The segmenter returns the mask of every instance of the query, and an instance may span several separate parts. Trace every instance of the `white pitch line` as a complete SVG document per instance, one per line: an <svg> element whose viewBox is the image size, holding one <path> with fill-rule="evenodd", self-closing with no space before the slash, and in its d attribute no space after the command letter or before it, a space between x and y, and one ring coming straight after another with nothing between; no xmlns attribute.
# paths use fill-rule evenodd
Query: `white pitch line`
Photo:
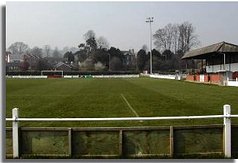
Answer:
<svg viewBox="0 0 238 163"><path fill-rule="evenodd" d="M121 94L121 96L131 110L138 118L139 116L137 112L136 112L127 100L123 94Z"/></svg>

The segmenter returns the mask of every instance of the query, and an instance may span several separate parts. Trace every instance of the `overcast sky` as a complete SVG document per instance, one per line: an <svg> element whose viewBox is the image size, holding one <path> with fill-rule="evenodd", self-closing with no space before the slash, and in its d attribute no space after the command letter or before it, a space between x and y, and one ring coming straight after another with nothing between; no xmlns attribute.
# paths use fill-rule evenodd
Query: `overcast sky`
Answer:
<svg viewBox="0 0 238 163"><path fill-rule="evenodd" d="M88 30L92 30L96 33L96 37L102 36L106 38L111 46L117 47L121 50L135 49L137 51L145 44L149 45L149 24L145 22L147 17L154 17L154 21L152 25L153 34L158 29L163 27L169 23L182 23L187 20L196 28L195 32L198 36L199 41L201 42L200 46L204 46L222 41L226 41L231 43L238 44L238 2L134 2L60 2L6 2L6 32L7 41L6 39L7 48L12 42L21 41L27 44L31 47L49 45L53 48L56 46L61 49L66 46L75 47L85 41L83 36Z"/></svg>

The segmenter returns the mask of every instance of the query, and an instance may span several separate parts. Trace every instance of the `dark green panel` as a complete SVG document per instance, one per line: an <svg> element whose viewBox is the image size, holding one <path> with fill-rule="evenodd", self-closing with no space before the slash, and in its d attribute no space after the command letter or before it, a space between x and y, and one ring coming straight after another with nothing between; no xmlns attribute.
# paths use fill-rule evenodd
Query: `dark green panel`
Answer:
<svg viewBox="0 0 238 163"><path fill-rule="evenodd" d="M12 154L13 152L12 147L13 149L12 142L12 131L10 130L6 130L6 154Z"/></svg>
<svg viewBox="0 0 238 163"><path fill-rule="evenodd" d="M232 139L231 142L232 140L231 144L232 148L232 153L236 153L237 155L238 151L238 127L232 127Z"/></svg>
<svg viewBox="0 0 238 163"><path fill-rule="evenodd" d="M169 139L169 130L153 131L154 130L150 131L149 130L147 131L124 131L123 136L123 154L126 155L138 155L138 156L146 154L158 155L161 154L169 154L169 146L170 148Z"/></svg>
<svg viewBox="0 0 238 163"><path fill-rule="evenodd" d="M68 154L68 150L69 146L68 141L68 134L67 132L57 131L22 131L22 141L21 150L22 154L54 154Z"/></svg>
<svg viewBox="0 0 238 163"><path fill-rule="evenodd" d="M191 154L198 153L217 152L222 152L223 150L223 133L222 129L214 129L210 128L206 129L200 129L196 128L198 129L185 129L175 130L174 133L174 150L175 154Z"/></svg>
<svg viewBox="0 0 238 163"><path fill-rule="evenodd" d="M73 134L72 152L74 156L83 156L81 155L87 156L91 155L92 156L109 155L107 156L114 155L118 155L119 153L119 132L109 131L74 131Z"/></svg>

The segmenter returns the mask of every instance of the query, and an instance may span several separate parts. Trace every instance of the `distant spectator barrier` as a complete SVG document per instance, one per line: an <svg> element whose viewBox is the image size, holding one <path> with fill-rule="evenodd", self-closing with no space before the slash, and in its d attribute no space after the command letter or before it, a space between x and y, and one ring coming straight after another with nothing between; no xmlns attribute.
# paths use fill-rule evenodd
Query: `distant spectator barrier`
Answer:
<svg viewBox="0 0 238 163"><path fill-rule="evenodd" d="M180 80L187 78L186 77L186 75L185 74L181 74L177 73L179 74L165 74L167 75L163 74L153 74L149 75L149 77L154 78L165 79Z"/></svg>

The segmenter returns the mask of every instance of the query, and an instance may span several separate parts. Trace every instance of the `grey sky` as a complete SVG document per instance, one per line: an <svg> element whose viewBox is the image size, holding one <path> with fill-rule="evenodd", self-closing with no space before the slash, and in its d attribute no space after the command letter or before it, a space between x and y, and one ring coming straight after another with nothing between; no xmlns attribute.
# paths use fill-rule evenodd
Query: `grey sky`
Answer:
<svg viewBox="0 0 238 163"><path fill-rule="evenodd" d="M66 46L75 47L84 41L83 34L90 30L94 30L96 37L102 36L106 38L110 44L110 46L114 46L123 50L127 50L133 48L137 51L141 48L143 44L149 44L149 24L145 23L146 17L154 16L152 26L153 32L169 23L180 23L187 21L193 24L196 29L195 33L197 34L202 46L222 41L227 41L238 45L238 2L6 2L7 14L6 12L7 47L12 43L19 41L23 41L31 47L36 46L42 47L48 43L53 49L56 45L60 49Z"/></svg>

